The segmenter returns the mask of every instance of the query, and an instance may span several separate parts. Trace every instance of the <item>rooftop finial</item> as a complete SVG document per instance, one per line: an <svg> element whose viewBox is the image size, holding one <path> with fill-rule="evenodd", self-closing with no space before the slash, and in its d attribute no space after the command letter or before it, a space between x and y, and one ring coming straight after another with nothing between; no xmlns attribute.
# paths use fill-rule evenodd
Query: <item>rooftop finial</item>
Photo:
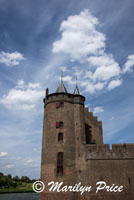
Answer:
<svg viewBox="0 0 134 200"><path fill-rule="evenodd" d="M61 73L61 82L56 91L56 93L68 93L66 89L62 80L63 78L63 70Z"/></svg>
<svg viewBox="0 0 134 200"><path fill-rule="evenodd" d="M63 71L61 71L61 83L63 79Z"/></svg>
<svg viewBox="0 0 134 200"><path fill-rule="evenodd" d="M75 95L79 95L80 94L79 91L77 84L77 75L76 78L76 86L73 94Z"/></svg>
<svg viewBox="0 0 134 200"><path fill-rule="evenodd" d="M76 77L76 87L77 85L77 75Z"/></svg>

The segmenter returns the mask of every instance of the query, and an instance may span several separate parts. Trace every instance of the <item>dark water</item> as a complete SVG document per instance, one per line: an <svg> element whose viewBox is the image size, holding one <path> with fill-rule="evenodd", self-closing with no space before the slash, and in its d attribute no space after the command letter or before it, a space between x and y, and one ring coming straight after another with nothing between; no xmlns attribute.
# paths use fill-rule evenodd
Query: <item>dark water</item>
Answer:
<svg viewBox="0 0 134 200"><path fill-rule="evenodd" d="M39 200L39 194L35 193L11 193L7 194L0 194L0 200Z"/></svg>

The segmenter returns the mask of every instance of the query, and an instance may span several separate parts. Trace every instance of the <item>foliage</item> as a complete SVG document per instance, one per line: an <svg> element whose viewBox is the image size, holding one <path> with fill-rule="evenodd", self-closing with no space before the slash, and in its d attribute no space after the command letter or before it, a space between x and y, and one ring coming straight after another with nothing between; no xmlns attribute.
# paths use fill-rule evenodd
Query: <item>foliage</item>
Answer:
<svg viewBox="0 0 134 200"><path fill-rule="evenodd" d="M0 171L0 193L7 192L28 192L32 191L30 192L34 191L32 189L32 185L35 180L34 179L32 180L28 177L27 176L23 176L20 178L17 176L16 176L12 178L11 174L6 175L6 176L2 173Z"/></svg>

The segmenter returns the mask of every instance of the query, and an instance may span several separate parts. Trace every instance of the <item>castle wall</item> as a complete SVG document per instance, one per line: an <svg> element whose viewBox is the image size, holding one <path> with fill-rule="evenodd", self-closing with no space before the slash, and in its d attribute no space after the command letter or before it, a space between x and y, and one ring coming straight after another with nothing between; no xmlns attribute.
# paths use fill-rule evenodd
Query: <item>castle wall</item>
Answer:
<svg viewBox="0 0 134 200"><path fill-rule="evenodd" d="M92 185L94 190L88 195L92 198L87 197L87 199L91 199L95 200L101 198L105 200L106 199L110 200L115 199L120 199L124 200L126 199L133 200L134 198L134 144L114 144L110 150L109 145L102 145L97 147L96 145L86 145L86 159L85 157L87 164L87 172L83 172L86 173L88 177L88 185ZM108 186L112 186L113 184L119 186L123 186L123 192L119 193L109 192L107 192L104 190L96 194L96 183L99 181L105 181ZM80 196L79 199L81 199Z"/></svg>
<svg viewBox="0 0 134 200"><path fill-rule="evenodd" d="M113 144L111 150L108 144L103 144L102 127L102 122L97 120L97 117L94 117L92 112L89 112L87 108L84 108L84 102L85 98L80 95L74 95L66 93L60 94L51 94L46 97L44 102L45 106L43 132L42 155L42 160L41 179L46 186L45 192L41 193L40 200L63 200L61 199L69 200L101 200L99 199L108 200L133 200L134 198L134 144ZM86 186L92 186L93 190L89 193L86 192L84 195L80 195L80 193L70 192L65 193L49 192L47 186L49 181L60 182L64 182L64 185L74 185L80 182ZM105 181L107 185L123 185L124 191L120 193L110 193L103 191L95 194L96 184L99 181ZM57 175L57 152L64 152L63 175ZM96 140L96 144L86 144L85 127L85 123L91 127L92 140ZM60 101L64 101L64 107L56 109L56 102ZM63 142L59 143L58 140L58 133L63 131ZM58 121L63 121L63 128L56 128L56 122L60 122Z"/></svg>
<svg viewBox="0 0 134 200"><path fill-rule="evenodd" d="M85 123L92 127L91 129L92 133L92 139L95 140L97 145L101 145L103 144L102 129L102 122L97 120L97 117L92 115L94 114L93 113L88 111L88 108L86 108L84 109L85 117Z"/></svg>

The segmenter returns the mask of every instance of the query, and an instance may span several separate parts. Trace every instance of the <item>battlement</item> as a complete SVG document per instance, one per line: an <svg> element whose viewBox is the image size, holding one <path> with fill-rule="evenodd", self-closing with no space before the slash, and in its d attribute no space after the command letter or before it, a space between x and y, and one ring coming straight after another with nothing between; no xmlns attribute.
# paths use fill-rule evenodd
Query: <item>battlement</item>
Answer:
<svg viewBox="0 0 134 200"><path fill-rule="evenodd" d="M83 109L85 110L85 116L90 119L93 124L98 126L102 127L102 121L98 121L98 120L97 116L94 116L92 111L91 113L87 107Z"/></svg>
<svg viewBox="0 0 134 200"><path fill-rule="evenodd" d="M86 160L97 159L101 160L102 158L102 160L109 159L134 159L134 144L114 144L113 143L112 148L111 150L109 144L104 144L100 146L94 145L86 145Z"/></svg>
<svg viewBox="0 0 134 200"><path fill-rule="evenodd" d="M61 101L67 102L75 104L76 102L76 104L80 104L84 105L85 97L81 95L76 95L69 93L54 93L47 95L45 99L44 100L45 106L50 103L54 102Z"/></svg>

